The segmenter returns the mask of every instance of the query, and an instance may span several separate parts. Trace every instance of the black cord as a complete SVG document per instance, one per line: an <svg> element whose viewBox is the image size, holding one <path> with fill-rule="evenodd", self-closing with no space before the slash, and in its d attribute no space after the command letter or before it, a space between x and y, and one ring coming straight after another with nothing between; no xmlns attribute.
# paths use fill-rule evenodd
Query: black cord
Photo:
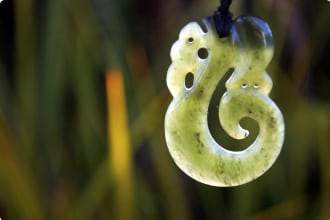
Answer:
<svg viewBox="0 0 330 220"><path fill-rule="evenodd" d="M232 0L221 0L221 4L218 8L217 11L215 11L212 17L214 21L216 29L217 32L220 38L225 37L227 37L230 33L231 27L233 22L232 18L232 14L230 13L229 8L232 2Z"/></svg>

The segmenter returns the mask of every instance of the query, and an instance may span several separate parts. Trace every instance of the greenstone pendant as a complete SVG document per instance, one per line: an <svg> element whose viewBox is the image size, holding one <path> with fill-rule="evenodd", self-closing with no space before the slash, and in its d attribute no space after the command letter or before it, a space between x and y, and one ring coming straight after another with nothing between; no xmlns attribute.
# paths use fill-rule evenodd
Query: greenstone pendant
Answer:
<svg viewBox="0 0 330 220"><path fill-rule="evenodd" d="M174 43L170 52L172 63L168 70L167 77L167 84L173 98L168 108L165 118L165 137L170 154L179 168L192 178L203 183L215 186L237 186L248 182L260 176L272 166L281 151L284 138L284 122L281 112L272 100L268 96L272 87L272 81L265 70L273 55L273 39L271 31L267 23L257 17L243 16L235 19L232 26L231 33L228 37L219 38L215 30L213 19L204 19L203 22L206 26L208 32L204 32L197 22L188 23L181 31L178 40ZM209 103L218 83L229 69L233 69L233 73L226 83L227 90L220 100L219 109L219 117L221 125L230 136L237 139L242 139L248 136L248 131L240 127L239 122L243 117L249 117L257 121L259 128L259 133L253 144L243 151L236 152L225 149L215 141L209 130L207 118ZM188 74L193 75L193 83L188 89L185 84L185 79Z"/></svg>

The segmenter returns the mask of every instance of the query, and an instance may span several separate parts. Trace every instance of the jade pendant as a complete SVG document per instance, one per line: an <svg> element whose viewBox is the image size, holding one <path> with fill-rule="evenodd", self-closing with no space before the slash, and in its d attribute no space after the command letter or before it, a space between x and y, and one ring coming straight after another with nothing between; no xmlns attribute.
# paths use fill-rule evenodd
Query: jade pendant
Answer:
<svg viewBox="0 0 330 220"><path fill-rule="evenodd" d="M234 19L229 37L219 38L212 19L204 19L203 22L207 29L205 33L198 23L194 22L188 24L181 30L178 40L173 44L170 54L172 62L167 73L167 84L173 98L167 110L165 118L165 138L170 153L174 161L181 170L194 179L205 184L216 186L237 186L248 182L260 176L270 168L277 158L281 150L284 138L284 120L279 109L269 96L272 86L272 80L265 70L273 55L274 45L271 31L267 23L257 17L244 16ZM230 151L219 145L212 136L209 130L207 119L209 104L217 85L226 72L232 68L233 73L226 83L226 91L219 102L219 122L227 134L236 139L243 139L249 135L248 131L242 128L239 123L242 118L247 117L254 119L259 125L259 133L254 142L243 151ZM185 80L187 75L193 76L192 86L186 87Z"/></svg>

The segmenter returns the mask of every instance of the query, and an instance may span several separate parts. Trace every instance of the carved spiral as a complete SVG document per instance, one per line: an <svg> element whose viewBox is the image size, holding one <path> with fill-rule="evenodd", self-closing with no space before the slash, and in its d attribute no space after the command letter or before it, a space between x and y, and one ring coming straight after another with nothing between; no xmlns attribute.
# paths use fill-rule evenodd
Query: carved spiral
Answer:
<svg viewBox="0 0 330 220"><path fill-rule="evenodd" d="M165 137L169 151L176 164L187 174L193 178L203 183L216 186L233 186L243 184L257 178L270 168L280 153L284 137L284 124L281 112L268 96L272 86L272 82L265 70L273 55L273 43L271 31L266 23L257 17L238 17L234 22L230 36L226 38L219 38L216 33L211 19L202 20L207 28L207 33L195 22L187 24L180 32L179 39L172 47L171 52L172 63L167 74L167 84L170 91L173 96L173 100L168 108L165 118ZM207 118L209 103L218 83L227 71L231 68L235 69L226 84L227 91L220 100L219 114L220 124L229 135L237 139L248 137L248 132L240 127L239 122L243 117L249 117L257 121L259 125L259 133L253 144L243 151L237 152L230 151L220 146L214 139L209 131ZM193 76L192 85L186 87L185 82L188 75Z"/></svg>

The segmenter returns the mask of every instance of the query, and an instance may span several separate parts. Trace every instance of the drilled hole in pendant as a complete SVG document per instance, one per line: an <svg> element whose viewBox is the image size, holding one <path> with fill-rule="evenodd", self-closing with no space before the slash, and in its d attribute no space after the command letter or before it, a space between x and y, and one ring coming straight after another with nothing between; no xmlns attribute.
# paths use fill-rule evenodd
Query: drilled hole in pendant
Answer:
<svg viewBox="0 0 330 220"><path fill-rule="evenodd" d="M208 31L208 29L205 23L202 21L203 22L198 22L199 25L203 33L207 33Z"/></svg>
<svg viewBox="0 0 330 220"><path fill-rule="evenodd" d="M193 73L189 72L189 74L188 72L185 78L185 85L186 89L188 89L192 88L194 81L194 77Z"/></svg>
<svg viewBox="0 0 330 220"><path fill-rule="evenodd" d="M199 58L202 59L206 59L207 58L209 54L207 49L205 48L200 48L197 53Z"/></svg>
<svg viewBox="0 0 330 220"><path fill-rule="evenodd" d="M244 89L248 87L248 85L244 83L245 84L243 84L240 86Z"/></svg>

